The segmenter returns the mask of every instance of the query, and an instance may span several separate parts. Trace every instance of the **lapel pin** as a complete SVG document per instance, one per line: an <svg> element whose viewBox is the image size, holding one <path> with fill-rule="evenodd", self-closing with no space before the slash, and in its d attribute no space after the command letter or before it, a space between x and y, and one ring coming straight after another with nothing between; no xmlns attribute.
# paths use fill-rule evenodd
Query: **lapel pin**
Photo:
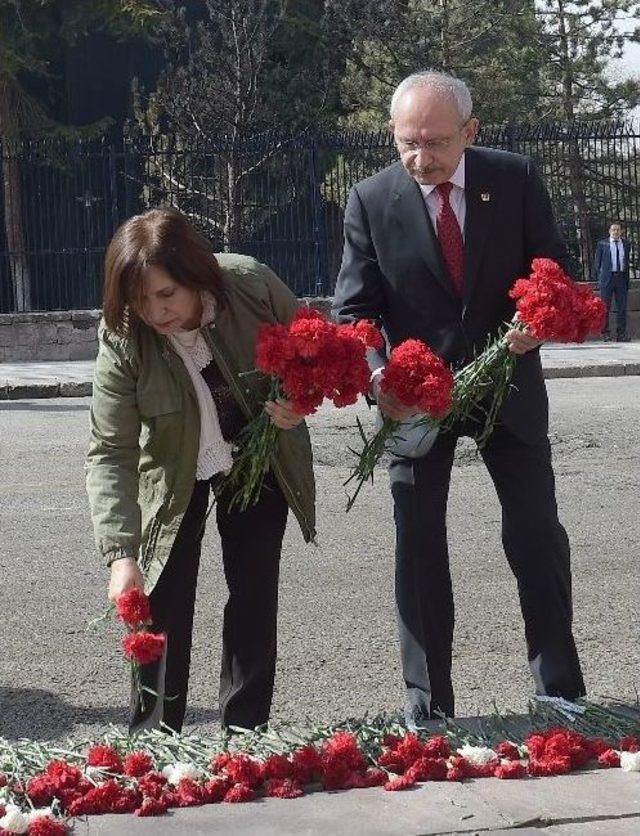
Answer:
<svg viewBox="0 0 640 836"><path fill-rule="evenodd" d="M481 200L481 201L485 202L489 202L491 197L489 192L484 192L480 194Z"/></svg>

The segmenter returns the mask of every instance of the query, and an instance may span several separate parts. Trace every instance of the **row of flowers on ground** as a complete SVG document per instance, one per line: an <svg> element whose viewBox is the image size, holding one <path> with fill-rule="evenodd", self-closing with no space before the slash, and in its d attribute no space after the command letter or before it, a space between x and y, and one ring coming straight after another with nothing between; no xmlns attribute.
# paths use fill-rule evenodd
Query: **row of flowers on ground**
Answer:
<svg viewBox="0 0 640 836"><path fill-rule="evenodd" d="M603 738L589 738L570 729L558 728L530 734L520 745L507 741L492 747L465 744L453 750L447 737L438 735L423 739L411 732L385 735L375 756L360 744L354 732L338 731L320 745L309 743L287 753L274 753L261 760L242 752L216 754L206 765L186 761L163 764L158 755L141 748L124 754L112 745L97 744L90 747L82 764L59 759L51 760L43 770L22 782L7 774L0 773L0 836L17 833L32 836L64 836L73 817L111 813L133 813L138 816L157 816L172 808L182 808L222 802L231 803L248 802L258 797L297 798L312 790L334 791L381 786L388 791L406 790L419 783L431 781L462 781L471 778L521 779L565 774L591 765L640 772L640 737L624 737L613 746Z"/></svg>

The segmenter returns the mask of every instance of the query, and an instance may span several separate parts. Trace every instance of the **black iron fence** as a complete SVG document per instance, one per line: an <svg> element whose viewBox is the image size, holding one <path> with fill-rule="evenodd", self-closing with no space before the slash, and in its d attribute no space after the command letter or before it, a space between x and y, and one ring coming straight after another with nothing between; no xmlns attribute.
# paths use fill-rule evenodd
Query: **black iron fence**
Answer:
<svg viewBox="0 0 640 836"><path fill-rule="evenodd" d="M350 185L388 165L398 156L387 133L302 134L294 135L266 134L235 142L213 137L188 145L174 137L91 143L43 142L0 148L3 190L0 202L0 311L99 308L103 251L116 226L132 214L157 205L173 205L183 210L208 237L216 249L248 253L269 264L299 296L331 294L342 250L342 217ZM596 239L606 234L610 221L621 220L632 243L640 243L640 130L631 123L508 126L482 129L478 143L533 156L546 181L560 226L571 250L577 276L587 280Z"/></svg>

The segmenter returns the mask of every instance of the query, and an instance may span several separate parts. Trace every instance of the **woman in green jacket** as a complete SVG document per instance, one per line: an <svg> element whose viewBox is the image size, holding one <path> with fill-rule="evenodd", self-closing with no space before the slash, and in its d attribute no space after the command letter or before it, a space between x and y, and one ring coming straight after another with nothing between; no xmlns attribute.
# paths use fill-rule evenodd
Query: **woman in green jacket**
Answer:
<svg viewBox="0 0 640 836"><path fill-rule="evenodd" d="M142 667L142 684L158 696L146 693L143 702L134 688L130 730L165 724L179 732L186 708L194 602L201 545L212 480L231 469L235 436L262 407L280 429L278 447L258 502L243 512L219 499L215 506L229 596L224 613L220 698L221 724L252 728L268 721L274 683L279 559L289 507L294 512L307 542L315 537L314 484L309 436L301 416L285 401L264 403L269 383L254 370L256 334L261 324L289 323L298 305L295 297L270 269L249 257L227 254L213 255L207 242L178 211L159 209L129 219L116 232L106 252L103 312L93 389L90 448L87 457L87 486L98 550L110 569L109 598L113 601L130 587L144 588L150 596L153 619L152 630L167 634L166 651L160 662Z"/></svg>

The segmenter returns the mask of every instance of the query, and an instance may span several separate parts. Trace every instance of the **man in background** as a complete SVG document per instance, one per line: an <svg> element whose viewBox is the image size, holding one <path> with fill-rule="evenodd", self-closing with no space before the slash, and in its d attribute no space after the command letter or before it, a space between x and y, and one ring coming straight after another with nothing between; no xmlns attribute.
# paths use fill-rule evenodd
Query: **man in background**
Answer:
<svg viewBox="0 0 640 836"><path fill-rule="evenodd" d="M621 342L628 342L627 329L627 301L629 282L629 260L630 248L629 243L622 238L622 228L619 223L615 222L610 225L608 238L598 241L595 254L593 271L594 275L594 281L598 282L600 295L607 307L607 316L602 337L607 341L611 341L611 335L609 327L609 316L612 300L615 296L616 312L616 341Z"/></svg>

